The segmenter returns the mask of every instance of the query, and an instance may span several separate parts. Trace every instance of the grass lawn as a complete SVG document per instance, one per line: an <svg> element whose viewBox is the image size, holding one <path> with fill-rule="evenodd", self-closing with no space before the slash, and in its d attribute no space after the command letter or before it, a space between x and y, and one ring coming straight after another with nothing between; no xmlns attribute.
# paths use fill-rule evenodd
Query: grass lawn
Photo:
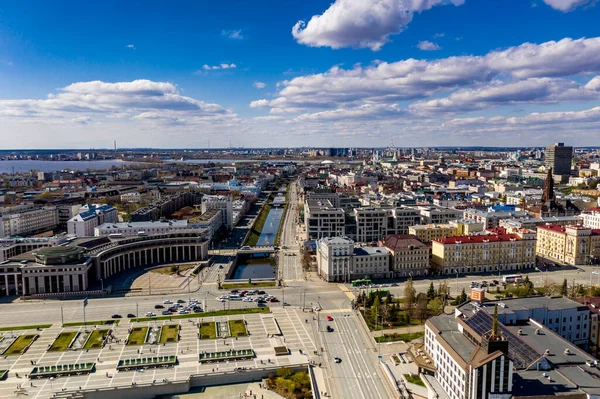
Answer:
<svg viewBox="0 0 600 399"><path fill-rule="evenodd" d="M3 354L5 356L9 355L22 354L26 347L27 347L38 337L34 333L29 335L22 335L17 338L7 349Z"/></svg>
<svg viewBox="0 0 600 399"><path fill-rule="evenodd" d="M244 320L230 320L229 322L230 336L235 337L248 336Z"/></svg>
<svg viewBox="0 0 600 399"><path fill-rule="evenodd" d="M19 330L38 329L43 329L52 327L52 324L45 324L41 325L22 326L10 327L4 327L0 328L0 331L10 331Z"/></svg>
<svg viewBox="0 0 600 399"><path fill-rule="evenodd" d="M200 339L215 339L216 337L216 327L215 322L203 322L201 323L200 324Z"/></svg>
<svg viewBox="0 0 600 399"><path fill-rule="evenodd" d="M159 343L174 343L178 342L178 339L179 325L174 324L172 325L163 325L160 339Z"/></svg>
<svg viewBox="0 0 600 399"><path fill-rule="evenodd" d="M262 209L255 222L246 241L243 245L248 246L254 246L256 245L267 217L272 207L270 204L266 204ZM267 201L272 200L270 196Z"/></svg>
<svg viewBox="0 0 600 399"><path fill-rule="evenodd" d="M375 337L376 342L380 342L382 343L386 342L403 341L407 342L424 337L424 332L420 331L421 332L394 334L384 334L383 336L379 336Z"/></svg>
<svg viewBox="0 0 600 399"><path fill-rule="evenodd" d="M404 374L404 376L407 381L407 382L411 383L424 387L426 387L420 376L416 375Z"/></svg>
<svg viewBox="0 0 600 399"><path fill-rule="evenodd" d="M101 330L95 330L92 332L83 349L99 349L103 347L104 343L103 336L107 335L109 330L107 329L103 329Z"/></svg>
<svg viewBox="0 0 600 399"><path fill-rule="evenodd" d="M77 332L61 332L52 344L48 351L52 352L57 351L66 351L69 347L70 344L77 334Z"/></svg>
<svg viewBox="0 0 600 399"><path fill-rule="evenodd" d="M170 320L177 319L198 318L218 316L222 316L244 314L262 313L266 313L270 312L270 308L267 307L263 308L249 308L233 309L221 311L198 313L193 313L182 315L163 316L155 317L148 317L136 319L132 319L132 321L136 321L143 322L155 320Z"/></svg>
<svg viewBox="0 0 600 399"><path fill-rule="evenodd" d="M222 284L222 289L229 289L250 288L271 287L277 286L276 285L275 281L268 281L269 282L246 283L232 283Z"/></svg>
<svg viewBox="0 0 600 399"><path fill-rule="evenodd" d="M134 327L128 337L127 345L144 345L148 330L148 327Z"/></svg>
<svg viewBox="0 0 600 399"><path fill-rule="evenodd" d="M117 324L121 321L118 319L113 319L109 320L91 321L86 321L85 325L87 326L94 325L110 325ZM84 326L84 322L71 322L69 323L65 323L64 322L63 327L77 326Z"/></svg>

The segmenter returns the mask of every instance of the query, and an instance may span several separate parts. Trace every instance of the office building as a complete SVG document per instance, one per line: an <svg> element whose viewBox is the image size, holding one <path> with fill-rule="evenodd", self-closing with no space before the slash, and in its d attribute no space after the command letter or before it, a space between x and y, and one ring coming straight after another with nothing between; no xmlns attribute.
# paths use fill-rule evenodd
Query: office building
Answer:
<svg viewBox="0 0 600 399"><path fill-rule="evenodd" d="M434 240L437 240L449 237L454 236L462 235L459 226L455 224L430 224L426 225L416 225L409 227L409 234L417 237L421 242L429 243Z"/></svg>
<svg viewBox="0 0 600 399"><path fill-rule="evenodd" d="M58 226L58 215L57 208L53 206L49 206L38 209L25 210L17 213L4 213L1 218L0 223L0 237L21 236L28 236L51 231Z"/></svg>
<svg viewBox="0 0 600 399"><path fill-rule="evenodd" d="M473 220L477 222L483 223L485 229L493 228L499 226L500 221L505 219L524 218L531 215L526 211L497 211L493 210L483 211L475 209L468 209L464 211L464 218Z"/></svg>
<svg viewBox="0 0 600 399"><path fill-rule="evenodd" d="M571 172L571 166L573 154L573 147L564 145L564 143L558 143L546 147L546 156L545 161L547 169L552 169L554 175L565 176L569 176Z"/></svg>
<svg viewBox="0 0 600 399"><path fill-rule="evenodd" d="M600 229L600 208L594 208L594 209L584 212L579 215L579 219L584 226L589 228L596 229Z"/></svg>
<svg viewBox="0 0 600 399"><path fill-rule="evenodd" d="M147 206L136 210L130 214L131 220L136 222L141 221L147 221L158 220L161 218L168 218L175 212L186 206L193 206L195 202L195 195L190 192L179 192L175 194L165 196L151 203Z"/></svg>
<svg viewBox="0 0 600 399"><path fill-rule="evenodd" d="M104 223L116 223L118 219L117 210L114 208L106 204L90 204L80 207L77 215L70 219L67 223L68 234L80 237L87 237L94 236L94 229L98 226Z"/></svg>
<svg viewBox="0 0 600 399"><path fill-rule="evenodd" d="M345 214L343 210L339 208L335 208L329 200L314 200L310 199L305 202L304 212L306 232L306 239L309 240L319 239L327 237L344 237Z"/></svg>
<svg viewBox="0 0 600 399"><path fill-rule="evenodd" d="M201 209L203 214L209 211L214 210L221 210L222 223L229 231L234 227L233 220L233 198L229 195L206 195L202 197Z"/></svg>

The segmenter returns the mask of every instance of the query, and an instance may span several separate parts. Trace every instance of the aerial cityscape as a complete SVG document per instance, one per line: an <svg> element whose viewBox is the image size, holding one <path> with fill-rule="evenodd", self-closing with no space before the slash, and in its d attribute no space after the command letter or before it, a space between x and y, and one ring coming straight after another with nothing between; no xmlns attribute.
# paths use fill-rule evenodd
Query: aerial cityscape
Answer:
<svg viewBox="0 0 600 399"><path fill-rule="evenodd" d="M330 398L389 399L600 399L600 32L600 7L595 0L320 0L303 2L226 0L209 2L26 0L0 5L0 398L73 399L319 399Z"/></svg>

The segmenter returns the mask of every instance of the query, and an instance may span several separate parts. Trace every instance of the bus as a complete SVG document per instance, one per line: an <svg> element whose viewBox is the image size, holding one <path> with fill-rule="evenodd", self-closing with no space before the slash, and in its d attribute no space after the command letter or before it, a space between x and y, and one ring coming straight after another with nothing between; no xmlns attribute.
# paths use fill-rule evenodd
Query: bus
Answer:
<svg viewBox="0 0 600 399"><path fill-rule="evenodd" d="M360 280L355 280L351 282L352 286L352 287L367 286L371 285L372 283L373 282L369 279L364 279Z"/></svg>
<svg viewBox="0 0 600 399"><path fill-rule="evenodd" d="M503 281L506 283L511 283L522 282L523 280L522 276L520 274L517 274L513 275L509 275L503 276Z"/></svg>

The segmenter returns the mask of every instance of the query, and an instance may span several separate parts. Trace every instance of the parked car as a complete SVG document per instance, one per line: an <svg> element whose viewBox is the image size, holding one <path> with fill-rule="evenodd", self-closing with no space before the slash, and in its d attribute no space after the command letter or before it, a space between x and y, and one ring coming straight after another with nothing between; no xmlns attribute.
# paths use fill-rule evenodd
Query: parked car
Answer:
<svg viewBox="0 0 600 399"><path fill-rule="evenodd" d="M177 303L181 304L186 302L186 301L182 299L178 299L177 302Z"/></svg>
<svg viewBox="0 0 600 399"><path fill-rule="evenodd" d="M180 309L179 312L179 314L188 314L191 312L188 310L184 309Z"/></svg>
<svg viewBox="0 0 600 399"><path fill-rule="evenodd" d="M269 302L273 302L273 303L277 302L281 302L276 298L271 298L270 297Z"/></svg>
<svg viewBox="0 0 600 399"><path fill-rule="evenodd" d="M327 321L333 321L333 318L329 315L326 316Z"/></svg>
<svg viewBox="0 0 600 399"><path fill-rule="evenodd" d="M327 328L327 332L332 332L335 330L330 326L328 324Z"/></svg>
<svg viewBox="0 0 600 399"><path fill-rule="evenodd" d="M257 293L257 294L262 295L264 295L266 292L262 290L259 290Z"/></svg>
<svg viewBox="0 0 600 399"><path fill-rule="evenodd" d="M134 318L138 317L134 314L130 313L126 315L128 316L126 317L130 318Z"/></svg>
<svg viewBox="0 0 600 399"><path fill-rule="evenodd" d="M171 311L167 310L163 310L162 313L162 315L171 315Z"/></svg>
<svg viewBox="0 0 600 399"><path fill-rule="evenodd" d="M156 309L164 309L164 306L160 304L157 304L153 307Z"/></svg>
<svg viewBox="0 0 600 399"><path fill-rule="evenodd" d="M164 300L163 303L164 304L172 304L173 302L171 300L167 299L168 300Z"/></svg>
<svg viewBox="0 0 600 399"><path fill-rule="evenodd" d="M157 315L153 312L146 312L145 315L147 317L154 317Z"/></svg>
<svg viewBox="0 0 600 399"><path fill-rule="evenodd" d="M341 359L338 357L334 357L334 362L337 363L341 363Z"/></svg>
<svg viewBox="0 0 600 399"><path fill-rule="evenodd" d="M118 319L123 317L119 314L113 314L111 317L114 319Z"/></svg>

